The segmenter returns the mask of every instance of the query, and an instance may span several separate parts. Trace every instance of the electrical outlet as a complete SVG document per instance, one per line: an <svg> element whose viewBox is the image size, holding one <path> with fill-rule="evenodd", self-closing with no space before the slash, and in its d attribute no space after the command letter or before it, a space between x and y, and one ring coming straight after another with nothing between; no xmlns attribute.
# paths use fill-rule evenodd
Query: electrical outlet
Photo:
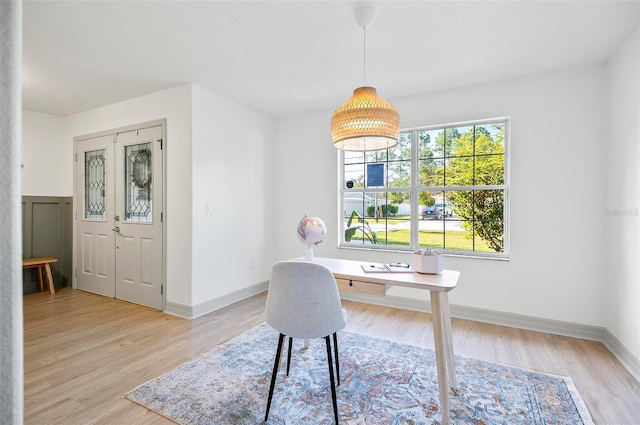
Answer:
<svg viewBox="0 0 640 425"><path fill-rule="evenodd" d="M214 212L213 205L212 205L208 203L206 205L206 216L213 216L214 214Z"/></svg>

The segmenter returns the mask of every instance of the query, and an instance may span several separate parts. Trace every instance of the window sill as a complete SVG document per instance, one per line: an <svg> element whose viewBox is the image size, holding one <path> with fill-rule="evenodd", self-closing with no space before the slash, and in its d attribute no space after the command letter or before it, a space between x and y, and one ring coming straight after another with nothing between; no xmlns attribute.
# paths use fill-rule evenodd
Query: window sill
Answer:
<svg viewBox="0 0 640 425"><path fill-rule="evenodd" d="M452 252L442 252L442 255L446 257L459 258L479 259L483 260L506 261L510 261L510 256L507 254L496 254L478 253L462 252L458 253ZM398 254L410 254L414 251L411 249L396 249L389 247L381 247L379 248L371 246L362 246L340 245L336 248L341 249L358 251L381 252L386 252ZM441 252L440 250L435 249L435 251Z"/></svg>

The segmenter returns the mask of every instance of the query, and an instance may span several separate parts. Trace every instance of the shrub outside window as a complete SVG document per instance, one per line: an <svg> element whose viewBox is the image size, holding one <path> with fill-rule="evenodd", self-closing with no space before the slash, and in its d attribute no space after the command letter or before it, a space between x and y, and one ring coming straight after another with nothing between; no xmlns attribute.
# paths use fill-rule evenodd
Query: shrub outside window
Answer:
<svg viewBox="0 0 640 425"><path fill-rule="evenodd" d="M467 255L495 258L508 258L508 147L509 119L496 119L401 130L397 145L390 149L372 152L341 152L341 210L343 238L341 247L403 251L428 248L454 255Z"/></svg>

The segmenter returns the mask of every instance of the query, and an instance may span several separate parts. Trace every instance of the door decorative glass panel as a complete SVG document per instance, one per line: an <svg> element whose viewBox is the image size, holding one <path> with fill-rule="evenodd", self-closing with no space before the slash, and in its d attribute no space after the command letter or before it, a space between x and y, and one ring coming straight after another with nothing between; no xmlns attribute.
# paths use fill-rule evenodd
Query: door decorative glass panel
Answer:
<svg viewBox="0 0 640 425"><path fill-rule="evenodd" d="M96 220L101 221L106 219L106 186L105 163L105 149L85 152L85 163L84 218L88 220Z"/></svg>
<svg viewBox="0 0 640 425"><path fill-rule="evenodd" d="M148 143L126 146L125 151L125 212L124 210L125 221L146 222L152 222L152 145L149 141Z"/></svg>

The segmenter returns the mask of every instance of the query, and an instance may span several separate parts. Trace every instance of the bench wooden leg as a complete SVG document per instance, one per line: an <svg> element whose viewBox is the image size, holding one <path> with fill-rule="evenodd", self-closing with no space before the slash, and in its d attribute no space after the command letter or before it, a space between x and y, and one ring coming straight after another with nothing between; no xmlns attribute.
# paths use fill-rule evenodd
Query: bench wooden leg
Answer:
<svg viewBox="0 0 640 425"><path fill-rule="evenodd" d="M46 263L45 266L46 275L49 287L50 292L51 294L55 294L55 290L51 269L49 263Z"/></svg>
<svg viewBox="0 0 640 425"><path fill-rule="evenodd" d="M37 270L38 276L38 280L40 291L41 293L43 290L43 280L42 267L38 265Z"/></svg>

